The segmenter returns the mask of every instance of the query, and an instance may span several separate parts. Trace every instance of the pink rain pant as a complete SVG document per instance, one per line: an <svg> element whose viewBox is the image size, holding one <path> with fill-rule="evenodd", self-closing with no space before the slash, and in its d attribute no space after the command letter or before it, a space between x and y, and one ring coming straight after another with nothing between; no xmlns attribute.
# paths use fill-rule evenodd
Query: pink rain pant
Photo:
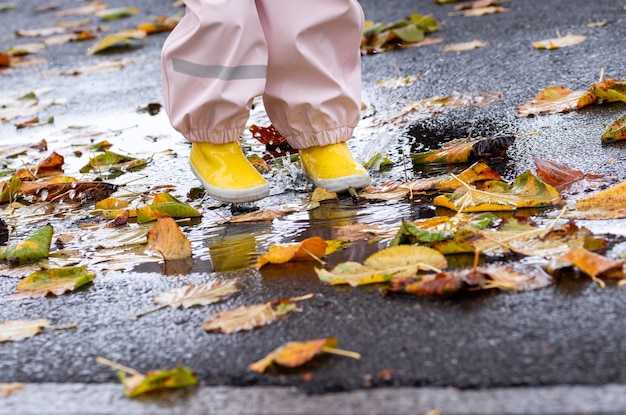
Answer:
<svg viewBox="0 0 626 415"><path fill-rule="evenodd" d="M357 0L186 0L186 14L164 43L161 62L166 111L174 128L192 142L228 143L238 140L245 127L254 97L262 95L267 113L272 123L294 148L304 148L337 143L349 139L360 117L361 68L359 47L363 28L363 13Z"/></svg>

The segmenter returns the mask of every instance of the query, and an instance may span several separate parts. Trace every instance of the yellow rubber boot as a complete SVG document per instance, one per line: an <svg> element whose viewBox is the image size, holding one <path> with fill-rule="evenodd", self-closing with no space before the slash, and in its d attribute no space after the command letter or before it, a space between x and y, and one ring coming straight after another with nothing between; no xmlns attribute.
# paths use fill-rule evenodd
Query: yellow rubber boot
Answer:
<svg viewBox="0 0 626 415"><path fill-rule="evenodd" d="M223 144L201 143L192 143L190 158L191 169L211 197L224 202L239 203L256 201L265 197L269 194L269 187L266 181L246 158L237 142Z"/></svg>
<svg viewBox="0 0 626 415"><path fill-rule="evenodd" d="M331 192L340 192L348 190L349 187L358 188L362 188L370 184L370 178L366 169L354 159L346 143L343 142L326 146L312 147L300 150L300 157L305 174L311 179L316 186L322 187Z"/></svg>

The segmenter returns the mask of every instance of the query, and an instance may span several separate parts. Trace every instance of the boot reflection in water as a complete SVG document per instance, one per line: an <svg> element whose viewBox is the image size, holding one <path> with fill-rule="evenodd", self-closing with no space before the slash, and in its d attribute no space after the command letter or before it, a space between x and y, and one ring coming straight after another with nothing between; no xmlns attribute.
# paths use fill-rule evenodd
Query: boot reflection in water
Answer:
<svg viewBox="0 0 626 415"><path fill-rule="evenodd" d="M232 236L222 236L208 241L209 252L214 272L221 272L234 271L248 268L254 264L255 259L257 252L257 242L256 238L260 233L245 233Z"/></svg>
<svg viewBox="0 0 626 415"><path fill-rule="evenodd" d="M236 203L258 200L269 195L269 185L247 160L238 142L248 119L254 97L262 96L267 114L275 127L293 148L299 149L304 172L314 184L334 192L346 191L349 187L362 188L370 183L369 174L353 157L346 143L360 119L361 89L360 43L365 18L357 0L186 0L186 14L164 43L161 59L165 109L174 128L192 143L190 159L191 168L211 197L222 201Z"/></svg>

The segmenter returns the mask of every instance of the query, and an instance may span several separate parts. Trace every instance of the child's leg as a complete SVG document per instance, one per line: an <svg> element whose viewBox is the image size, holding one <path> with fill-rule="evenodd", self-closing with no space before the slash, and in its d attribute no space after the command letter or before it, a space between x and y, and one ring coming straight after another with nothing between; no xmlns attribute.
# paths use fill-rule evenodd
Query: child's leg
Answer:
<svg viewBox="0 0 626 415"><path fill-rule="evenodd" d="M363 14L356 0L256 0L269 49L269 63L264 98L266 109L274 125L289 141L295 149L337 143L348 139L360 118L361 92L360 42L363 28Z"/></svg>
<svg viewBox="0 0 626 415"><path fill-rule="evenodd" d="M186 14L166 40L162 52L162 74L165 99L165 109L174 127L192 142L210 142L217 144L236 141L240 137L248 118L253 97L261 94L264 88L267 60L267 50L262 30L253 0L186 0Z"/></svg>
<svg viewBox="0 0 626 415"><path fill-rule="evenodd" d="M265 108L274 125L294 148L301 149L301 157L305 173L318 185L333 191L341 191L351 187L363 187L369 183L367 172L355 162L344 142L352 136L353 130L360 118L361 90L360 44L363 28L363 14L357 0L256 0L269 51L268 69L264 96Z"/></svg>
<svg viewBox="0 0 626 415"><path fill-rule="evenodd" d="M247 161L238 145L238 140L248 119L253 97L262 93L264 87L267 61L267 49L254 0L186 0L186 14L165 42L162 53L162 71L165 105L165 109L173 126L192 143L190 159L192 169L212 197L229 202L248 202L267 196L269 189L265 180Z"/></svg>

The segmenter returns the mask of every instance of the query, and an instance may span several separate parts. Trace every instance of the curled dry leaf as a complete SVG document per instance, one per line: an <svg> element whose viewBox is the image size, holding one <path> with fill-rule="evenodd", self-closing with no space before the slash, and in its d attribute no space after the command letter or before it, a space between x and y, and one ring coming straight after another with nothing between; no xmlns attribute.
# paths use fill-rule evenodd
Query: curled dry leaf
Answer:
<svg viewBox="0 0 626 415"><path fill-rule="evenodd" d="M258 257L255 267L258 269L269 263L276 264L282 264L291 261L303 261L318 260L324 257L326 252L327 244L322 238L315 236L298 243L280 246L276 245L270 246L268 252L263 254Z"/></svg>
<svg viewBox="0 0 626 415"><path fill-rule="evenodd" d="M516 112L521 116L529 116L550 114L559 113L566 113L573 110L577 110L596 102L597 98L596 94L590 91L575 91L563 86L553 86L545 89L537 94L533 100L518 107Z"/></svg>
<svg viewBox="0 0 626 415"><path fill-rule="evenodd" d="M17 341L31 337L40 333L43 328L48 327L50 323L48 319L37 319L33 320L5 320L0 326L0 343L4 342Z"/></svg>
<svg viewBox="0 0 626 415"><path fill-rule="evenodd" d="M231 297L240 291L241 287L241 280L238 278L224 281L215 281L203 284L195 285L191 284L186 286L161 293L154 298L154 303L172 307L181 307L186 308L197 305L205 305L215 303Z"/></svg>
<svg viewBox="0 0 626 415"><path fill-rule="evenodd" d="M619 81L612 78L606 78L605 80L598 82L592 84L589 89L591 93L595 94L598 98L599 102L626 102L626 78Z"/></svg>
<svg viewBox="0 0 626 415"><path fill-rule="evenodd" d="M297 310L295 302L290 299L281 299L278 300L246 307L242 307L214 314L202 325L203 329L208 332L217 332L227 334L245 330L250 330L254 328L273 323L277 320L285 317L293 311Z"/></svg>
<svg viewBox="0 0 626 415"><path fill-rule="evenodd" d="M248 366L250 369L258 373L264 373L268 368L274 364L284 367L292 368L300 366L308 362L318 355L324 353L329 353L338 354L359 359L360 354L337 349L338 343L337 339L333 337L329 337L302 342L289 342L273 351L262 359Z"/></svg>
<svg viewBox="0 0 626 415"><path fill-rule="evenodd" d="M614 122L606 127L601 137L601 143L611 143L617 141L626 140L626 113L620 117Z"/></svg>
<svg viewBox="0 0 626 415"><path fill-rule="evenodd" d="M490 264L474 268L467 268L448 272L444 272L417 277L395 278L390 281L389 288L384 292L393 293L403 293L421 296L443 296L455 294L477 288L486 289L498 288L502 290L525 291L543 288L554 283L554 279L539 267L535 266L511 266L499 264Z"/></svg>
<svg viewBox="0 0 626 415"><path fill-rule="evenodd" d="M458 52L471 50L488 46L491 44L488 42L484 42L476 39L471 41L452 44L444 46L443 49L444 52Z"/></svg>
<svg viewBox="0 0 626 415"><path fill-rule="evenodd" d="M560 260L569 262L570 263L595 280L601 276L615 278L622 278L624 275L624 264L620 262L612 260L603 256L589 251L580 247L572 249L567 253L560 257Z"/></svg>
<svg viewBox="0 0 626 415"><path fill-rule="evenodd" d="M558 36L557 38L547 39L535 42L533 42L533 47L536 49L546 49L550 50L575 45L583 42L586 40L586 36L582 35L574 35L569 33L565 36Z"/></svg>

